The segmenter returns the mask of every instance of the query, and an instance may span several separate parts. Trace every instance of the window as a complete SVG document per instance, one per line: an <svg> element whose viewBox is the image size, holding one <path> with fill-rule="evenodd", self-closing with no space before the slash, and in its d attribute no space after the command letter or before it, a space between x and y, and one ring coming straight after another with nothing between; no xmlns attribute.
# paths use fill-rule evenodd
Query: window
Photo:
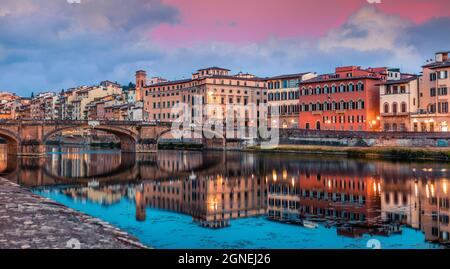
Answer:
<svg viewBox="0 0 450 269"><path fill-rule="evenodd" d="M435 73L430 73L430 81L436 81L437 77L437 74Z"/></svg>
<svg viewBox="0 0 450 269"><path fill-rule="evenodd" d="M353 92L354 90L354 85L353 84L349 84L348 87L348 92Z"/></svg>
<svg viewBox="0 0 450 269"><path fill-rule="evenodd" d="M430 88L430 96L432 97L436 96L436 88Z"/></svg>
<svg viewBox="0 0 450 269"><path fill-rule="evenodd" d="M358 108L360 109L364 109L365 108L365 104L363 100L360 100L358 103Z"/></svg>
<svg viewBox="0 0 450 269"><path fill-rule="evenodd" d="M397 103L393 103L392 108L392 113L396 114L397 113L398 105Z"/></svg>
<svg viewBox="0 0 450 269"><path fill-rule="evenodd" d="M392 94L392 91L391 86L386 86L386 93L387 95Z"/></svg>
<svg viewBox="0 0 450 269"><path fill-rule="evenodd" d="M428 112L431 113L435 113L436 111L436 104L429 104L428 107Z"/></svg>
<svg viewBox="0 0 450 269"><path fill-rule="evenodd" d="M438 95L441 96L446 96L448 93L448 88L446 87L440 87L442 88L438 88Z"/></svg>
<svg viewBox="0 0 450 269"><path fill-rule="evenodd" d="M448 102L446 101L444 102L439 102L438 107L438 112L441 113L448 113Z"/></svg>
<svg viewBox="0 0 450 269"><path fill-rule="evenodd" d="M358 91L364 91L364 84L361 82L359 82L357 88Z"/></svg>
<svg viewBox="0 0 450 269"><path fill-rule="evenodd" d="M384 105L384 113L389 113L389 105L390 104L386 103Z"/></svg>
<svg viewBox="0 0 450 269"><path fill-rule="evenodd" d="M320 86L317 86L315 92L316 96L317 95L321 93L321 89Z"/></svg>
<svg viewBox="0 0 450 269"><path fill-rule="evenodd" d="M404 101L401 105L401 111L402 113L406 113L407 111L407 105Z"/></svg>
<svg viewBox="0 0 450 269"><path fill-rule="evenodd" d="M441 79L447 79L448 77L448 71L439 71L438 74L438 78Z"/></svg>

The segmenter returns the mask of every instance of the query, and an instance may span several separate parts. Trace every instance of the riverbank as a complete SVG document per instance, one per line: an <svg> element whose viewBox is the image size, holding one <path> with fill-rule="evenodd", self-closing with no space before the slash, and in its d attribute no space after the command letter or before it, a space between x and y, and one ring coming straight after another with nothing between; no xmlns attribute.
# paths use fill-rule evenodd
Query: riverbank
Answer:
<svg viewBox="0 0 450 269"><path fill-rule="evenodd" d="M65 249L69 248L94 249L142 249L147 247L140 243L137 239L105 222L73 210L51 200L35 195L29 190L6 180L0 177L0 249Z"/></svg>
<svg viewBox="0 0 450 269"><path fill-rule="evenodd" d="M343 156L351 158L384 159L407 160L416 160L439 161L450 162L450 148L415 148L393 147L349 147L327 146L299 145L280 145L272 149L263 149L258 146L248 148L244 151L251 152L288 153L296 153L320 155L339 156Z"/></svg>

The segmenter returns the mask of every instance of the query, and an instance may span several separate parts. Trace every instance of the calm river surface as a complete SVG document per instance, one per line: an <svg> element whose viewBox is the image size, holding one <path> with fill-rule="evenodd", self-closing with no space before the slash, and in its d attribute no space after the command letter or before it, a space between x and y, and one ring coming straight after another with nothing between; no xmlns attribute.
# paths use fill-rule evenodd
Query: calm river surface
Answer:
<svg viewBox="0 0 450 269"><path fill-rule="evenodd" d="M314 248L328 248L365 249L371 242L380 243L382 248L440 248L449 243L450 165L443 163L416 163L349 159L291 154L258 154L244 153L161 151L157 154L123 154L119 151L52 147L46 157L17 159L13 157L7 157L6 150L0 146L0 176L33 189L35 193L52 199L80 211L107 221L137 237L144 243L155 248L220 248Z"/></svg>

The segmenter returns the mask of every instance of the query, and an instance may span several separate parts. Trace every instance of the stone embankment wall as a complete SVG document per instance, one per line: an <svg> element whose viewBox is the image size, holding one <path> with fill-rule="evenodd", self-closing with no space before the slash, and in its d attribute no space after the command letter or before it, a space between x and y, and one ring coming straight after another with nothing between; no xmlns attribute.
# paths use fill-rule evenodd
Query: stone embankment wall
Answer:
<svg viewBox="0 0 450 269"><path fill-rule="evenodd" d="M450 133L435 133L391 132L361 132L339 131L318 131L310 130L288 129L280 130L280 144L289 145L310 145L333 146L362 147L372 147L376 146L383 147L449 147L450 141Z"/></svg>

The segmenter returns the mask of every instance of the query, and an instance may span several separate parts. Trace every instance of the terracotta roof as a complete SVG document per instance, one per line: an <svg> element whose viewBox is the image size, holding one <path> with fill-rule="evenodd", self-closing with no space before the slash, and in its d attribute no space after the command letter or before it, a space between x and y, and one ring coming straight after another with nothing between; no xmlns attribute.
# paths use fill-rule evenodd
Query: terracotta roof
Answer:
<svg viewBox="0 0 450 269"><path fill-rule="evenodd" d="M310 72L304 72L304 73L288 74L271 77L266 78L268 79L277 79L294 78L300 78L307 74L312 73Z"/></svg>
<svg viewBox="0 0 450 269"><path fill-rule="evenodd" d="M384 83L376 84L379 85L389 85L402 84L410 82L417 79L419 77L417 76L413 76L413 77L401 79L399 80L390 80Z"/></svg>
<svg viewBox="0 0 450 269"><path fill-rule="evenodd" d="M330 77L325 78L326 76L330 76L328 75L321 75L321 76L304 81L303 81L299 83L300 85L302 84L317 83L330 81L336 81L351 80L366 79L381 80L380 78L371 76L361 76L349 77L345 77L333 78L335 77L329 78Z"/></svg>
<svg viewBox="0 0 450 269"><path fill-rule="evenodd" d="M446 61L444 62L435 62L424 65L421 67L426 68L434 69L441 68L450 67L450 61Z"/></svg>
<svg viewBox="0 0 450 269"><path fill-rule="evenodd" d="M203 71L211 69L216 69L226 71L232 71L228 69L227 69L214 66L212 67L205 68L196 70L199 71Z"/></svg>
<svg viewBox="0 0 450 269"><path fill-rule="evenodd" d="M151 85L147 85L150 87L161 86L165 86L174 84L178 84L185 83L193 81L192 79L184 79L180 80L177 80L165 82L157 83Z"/></svg>
<svg viewBox="0 0 450 269"><path fill-rule="evenodd" d="M224 79L244 80L245 81L264 81L267 79L257 77L249 78L232 76L218 75L212 75L212 76L197 78L199 79L189 79L177 80L165 82L157 83L150 85L149 85L145 88L152 87L158 87L172 85L185 83L202 80L207 78Z"/></svg>

